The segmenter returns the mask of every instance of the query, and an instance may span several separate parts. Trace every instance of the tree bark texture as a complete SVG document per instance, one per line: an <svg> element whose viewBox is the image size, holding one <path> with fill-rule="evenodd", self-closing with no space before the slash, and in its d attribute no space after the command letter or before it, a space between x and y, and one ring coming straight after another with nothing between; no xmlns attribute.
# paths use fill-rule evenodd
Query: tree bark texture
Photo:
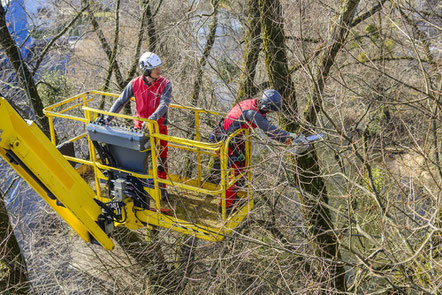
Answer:
<svg viewBox="0 0 442 295"><path fill-rule="evenodd" d="M154 18L150 5L152 1L148 0L143 0L143 4L145 8L145 16L143 19L143 25L146 27L148 36L149 44L149 51L154 52L156 52L158 48L158 38L154 22Z"/></svg>
<svg viewBox="0 0 442 295"><path fill-rule="evenodd" d="M36 120L43 132L49 137L50 135L48 118L44 115L43 110L44 106L40 97L33 77L28 67L23 61L20 50L11 36L6 25L6 12L2 4L0 6L0 45L6 53L10 63L18 76L27 97L35 114Z"/></svg>
<svg viewBox="0 0 442 295"><path fill-rule="evenodd" d="M249 0L248 5L248 26L245 35L244 46L243 63L241 69L240 83L237 100L240 101L251 98L256 94L258 90L254 83L255 73L256 67L261 49L262 40L261 35L260 13L258 0Z"/></svg>
<svg viewBox="0 0 442 295"><path fill-rule="evenodd" d="M324 275L319 278L321 282L332 281L330 287L335 288L340 291L346 291L345 268L337 263L341 258L339 250L339 242L334 232L333 222L330 211L326 206L329 200L324 180L321 176L321 173L316 152L313 151L308 154L298 158L297 164L299 168L297 181L300 188L300 198L303 205L303 214L306 224L310 229L310 233L312 237L315 254L319 257L325 258L324 263L324 270L321 274L328 272L328 275Z"/></svg>
<svg viewBox="0 0 442 295"><path fill-rule="evenodd" d="M160 247L160 243L153 241L151 243L147 243L139 238L136 233L124 227L117 227L113 233L113 237L127 254L135 260L135 262L143 268L144 273L139 275L141 276L145 275L149 281L149 285L154 289L167 289L168 284L167 275L169 271L164 257Z"/></svg>
<svg viewBox="0 0 442 295"><path fill-rule="evenodd" d="M153 14L150 6L151 2L150 0L145 0L140 2L141 18L139 25L138 32L137 41L132 64L126 76L127 77L125 83L127 85L135 74L138 67L138 62L141 50L146 24L147 22L149 25L148 31L149 45L149 50L157 53L158 43L158 38L155 27L154 22L154 14ZM158 2L157 10L161 6L162 2Z"/></svg>
<svg viewBox="0 0 442 295"><path fill-rule="evenodd" d="M103 87L103 91L109 91L109 87L111 80L112 74L114 67L115 62L116 64L116 56L118 47L119 33L119 24L120 26L119 18L120 0L116 0L115 17L115 25L114 42L111 59L109 63L105 80ZM99 108L99 109L103 109L105 104L105 97L103 96L100 101Z"/></svg>
<svg viewBox="0 0 442 295"><path fill-rule="evenodd" d="M341 8L341 12L336 22L332 25L330 37L328 39L328 44L326 44L324 51L321 57L319 65L314 82L311 98L308 102L303 115L306 120L313 125L315 125L317 120L317 116L322 104L322 93L331 68L339 51L343 47L349 32L351 24L353 20L356 8L360 1L358 0L343 0Z"/></svg>
<svg viewBox="0 0 442 295"><path fill-rule="evenodd" d="M194 82L191 100L191 106L198 107L199 97L200 93L202 84L202 80L204 72L204 68L210 55L212 49L215 42L216 36L216 31L218 24L218 14L219 0L212 0L211 4L213 8L212 21L209 27L209 32L203 54L200 59L197 66L197 71ZM191 177L193 171L195 166L191 158L187 158L186 160L184 173L186 177ZM189 138L195 138L195 122L193 116L190 116L188 123L188 131L186 137Z"/></svg>
<svg viewBox="0 0 442 295"><path fill-rule="evenodd" d="M113 57L114 53L109 43L105 37L103 32L100 27L94 15L93 9L89 6L88 6L88 16L93 29L96 34L105 53L108 59L110 64L112 64ZM120 89L123 89L126 85L126 84L123 78L119 67L118 62L114 61L113 64L113 68L117 84ZM82 0L82 5L86 6L89 5L88 1L89 0Z"/></svg>
<svg viewBox="0 0 442 295"><path fill-rule="evenodd" d="M320 176L320 170L316 153L314 152L306 156L300 158L298 163L300 168L298 175L298 183L301 188L301 202L305 205L303 211L306 223L309 228L314 241L314 246L316 255L323 258L323 266L320 278L324 289L346 291L345 272L343 266L337 264L337 260L340 260L339 244L336 237L333 233L333 226L329 210L322 205L328 203L328 197L324 181ZM293 118L296 114L297 108L294 86L290 76L285 48L285 41L283 27L283 23L279 1L275 1L259 0L260 7L263 38L263 47L267 69L271 85L276 89L287 99L285 113L290 114L289 118ZM293 122L288 126L290 131L294 131L297 125Z"/></svg>
<svg viewBox="0 0 442 295"><path fill-rule="evenodd" d="M344 266L337 264L340 259L339 244L338 239L334 233L332 220L330 212L324 205L328 204L328 196L324 180L320 177L321 173L318 161L317 151L313 150L310 153L298 158L297 164L300 170L298 179L298 183L301 189L301 198L302 202L305 206L303 211L306 222L311 228L311 233L313 237L317 255L326 259L326 261L331 261L328 266L332 280L332 287L340 291L345 292L346 288L345 271ZM316 125L318 116L322 103L322 92L331 68L339 51L343 46L349 31L349 27L353 20L355 10L359 3L359 0L346 0L342 2L341 11L338 21L332 27L329 43L321 57L318 69L312 90L311 98L308 102L306 109L304 113L304 117L312 126ZM321 278L324 281L328 278Z"/></svg>
<svg viewBox="0 0 442 295"><path fill-rule="evenodd" d="M277 90L283 96L283 113L289 117L296 118L297 110L297 105L294 85L290 74L286 50L284 28L282 14L282 9L279 0L259 0L259 4L261 19L261 28L263 43L263 48L266 67L271 87ZM294 131L298 124L292 120L287 126L287 130Z"/></svg>
<svg viewBox="0 0 442 295"><path fill-rule="evenodd" d="M14 233L12 224L10 222L8 214L5 206L3 193L0 191L0 290L8 292L11 294L27 294L29 291L27 280L27 273L24 260L23 259L18 242Z"/></svg>

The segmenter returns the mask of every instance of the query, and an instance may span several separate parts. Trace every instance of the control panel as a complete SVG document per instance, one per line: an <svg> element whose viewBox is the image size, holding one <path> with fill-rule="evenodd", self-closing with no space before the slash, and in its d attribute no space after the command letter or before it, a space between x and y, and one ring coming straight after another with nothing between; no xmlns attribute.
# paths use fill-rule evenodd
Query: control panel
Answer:
<svg viewBox="0 0 442 295"><path fill-rule="evenodd" d="M91 122L86 127L90 138L96 147L100 155L100 157L109 157L113 160L111 166L122 169L138 173L145 173L148 171L146 158L150 153L150 137L145 135L143 131L130 127L113 124L108 125L104 124ZM106 153L105 155L100 153Z"/></svg>
<svg viewBox="0 0 442 295"><path fill-rule="evenodd" d="M90 139L94 141L122 147L138 151L143 151L150 148L149 136L145 136L143 131L132 127L129 128L121 125L111 124L107 125L98 123L89 123L86 127L89 134Z"/></svg>

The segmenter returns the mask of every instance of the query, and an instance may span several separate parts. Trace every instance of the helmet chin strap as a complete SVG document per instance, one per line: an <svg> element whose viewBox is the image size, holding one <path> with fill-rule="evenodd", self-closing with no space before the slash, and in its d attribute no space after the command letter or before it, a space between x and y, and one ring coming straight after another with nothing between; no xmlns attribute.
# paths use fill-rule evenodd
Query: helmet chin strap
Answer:
<svg viewBox="0 0 442 295"><path fill-rule="evenodd" d="M262 107L262 103L261 99L258 99L258 107L259 111L265 114L269 111L267 110L263 110Z"/></svg>
<svg viewBox="0 0 442 295"><path fill-rule="evenodd" d="M144 79L145 78L148 77L152 79L154 81L158 80L156 79L151 76L152 70L145 70L143 74Z"/></svg>
<svg viewBox="0 0 442 295"><path fill-rule="evenodd" d="M152 70L150 69L146 69L148 70L144 70L143 75L146 76L153 78L151 76Z"/></svg>

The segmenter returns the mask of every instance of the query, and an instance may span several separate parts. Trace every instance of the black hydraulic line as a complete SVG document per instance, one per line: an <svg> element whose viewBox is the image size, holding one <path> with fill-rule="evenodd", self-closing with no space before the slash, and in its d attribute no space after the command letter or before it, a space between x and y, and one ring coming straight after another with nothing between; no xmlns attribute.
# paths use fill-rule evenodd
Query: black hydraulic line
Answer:
<svg viewBox="0 0 442 295"><path fill-rule="evenodd" d="M57 200L57 199L53 193L47 188L45 184L43 184L39 178L29 169L13 151L9 150L6 149L6 155L8 158L11 164L15 164L20 166L40 187L46 192L49 198L53 200ZM57 201L57 205L58 205L59 201ZM63 206L61 203L60 201L61 206Z"/></svg>
<svg viewBox="0 0 442 295"><path fill-rule="evenodd" d="M109 166L114 167L116 167L116 162L110 153L107 147L102 145L96 141L92 141L92 142L100 157L103 161L106 160L107 160Z"/></svg>
<svg viewBox="0 0 442 295"><path fill-rule="evenodd" d="M126 208L124 202L118 201L113 201L106 203L104 203L97 199L93 200L104 210L102 215L107 215L111 217L113 221L121 223L125 222L127 218L127 213ZM121 211L121 215L117 214L119 209ZM117 212L116 214L114 211L115 209ZM124 219L121 218L124 216ZM123 213L124 210L124 215Z"/></svg>
<svg viewBox="0 0 442 295"><path fill-rule="evenodd" d="M95 202L103 209L104 209L106 213L116 219L116 215L113 210L104 203L97 199L94 199Z"/></svg>

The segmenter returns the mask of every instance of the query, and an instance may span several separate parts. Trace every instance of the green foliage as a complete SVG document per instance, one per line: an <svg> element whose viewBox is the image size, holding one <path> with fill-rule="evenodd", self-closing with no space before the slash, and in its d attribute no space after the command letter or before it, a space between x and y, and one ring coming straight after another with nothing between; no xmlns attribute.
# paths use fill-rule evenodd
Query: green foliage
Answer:
<svg viewBox="0 0 442 295"><path fill-rule="evenodd" d="M358 37L356 34L355 39L356 40L351 41L349 44L350 49L354 49L358 47L359 43L358 41L357 43Z"/></svg>
<svg viewBox="0 0 442 295"><path fill-rule="evenodd" d="M385 48L388 53L392 53L393 50L396 44L391 38L387 38L384 43Z"/></svg>
<svg viewBox="0 0 442 295"><path fill-rule="evenodd" d="M219 5L222 9L223 8L227 10L230 10L232 6L232 1L230 0L220 0Z"/></svg>
<svg viewBox="0 0 442 295"><path fill-rule="evenodd" d="M67 77L63 73L58 70L53 71L49 71L45 72L41 75L40 80L38 84L38 91L42 100L44 107L55 103L59 101L63 98L67 97L71 94L72 86L70 82Z"/></svg>
<svg viewBox="0 0 442 295"><path fill-rule="evenodd" d="M9 271L7 270L9 270L5 262L1 259L0 260L0 283L2 280L6 280L6 279L9 275ZM0 285L1 287L1 282Z"/></svg>
<svg viewBox="0 0 442 295"><path fill-rule="evenodd" d="M218 70L220 75L223 80L229 82L233 80L238 74L239 70L237 66L228 60L224 58L219 63Z"/></svg>
<svg viewBox="0 0 442 295"><path fill-rule="evenodd" d="M380 192L381 191L385 188L385 182L382 171L379 167L373 167L371 170L373 180L373 184L376 190ZM367 178L367 181L368 183L368 179ZM368 174L367 177L368 178ZM370 187L369 188L370 190Z"/></svg>
<svg viewBox="0 0 442 295"><path fill-rule="evenodd" d="M384 107L382 107L371 113L370 118L370 120L367 126L367 130L369 135L372 136L376 136L382 132L382 131L386 125L388 123L389 119L387 115L388 109Z"/></svg>
<svg viewBox="0 0 442 295"><path fill-rule="evenodd" d="M380 35L379 36L379 31L378 27L374 24L370 24L365 27L365 31L369 36L372 41L375 42L379 39Z"/></svg>
<svg viewBox="0 0 442 295"><path fill-rule="evenodd" d="M369 34L373 34L377 32L378 29L377 28L375 24L370 24L365 27L365 32Z"/></svg>
<svg viewBox="0 0 442 295"><path fill-rule="evenodd" d="M358 61L362 63L364 63L368 61L369 60L368 56L366 52L361 52L358 56Z"/></svg>

